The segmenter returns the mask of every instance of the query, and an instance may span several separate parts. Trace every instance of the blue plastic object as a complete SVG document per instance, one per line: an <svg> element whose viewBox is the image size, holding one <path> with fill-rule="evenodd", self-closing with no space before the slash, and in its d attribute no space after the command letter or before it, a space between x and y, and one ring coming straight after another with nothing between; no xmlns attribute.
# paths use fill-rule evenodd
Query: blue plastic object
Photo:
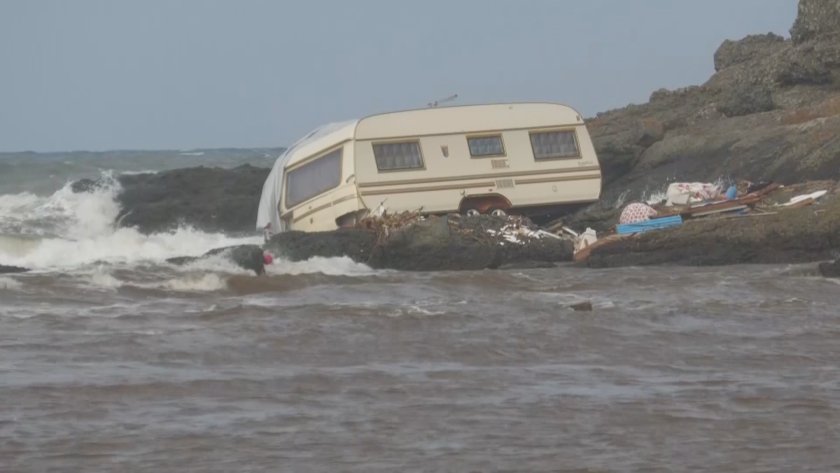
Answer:
<svg viewBox="0 0 840 473"><path fill-rule="evenodd" d="M623 224L616 225L616 230L618 234L626 234L641 233L653 230L668 228L678 226L683 223L681 216L677 215L665 217L657 218L635 223Z"/></svg>
<svg viewBox="0 0 840 473"><path fill-rule="evenodd" d="M726 198L729 200L733 200L737 198L737 188L734 184L727 189L726 194Z"/></svg>

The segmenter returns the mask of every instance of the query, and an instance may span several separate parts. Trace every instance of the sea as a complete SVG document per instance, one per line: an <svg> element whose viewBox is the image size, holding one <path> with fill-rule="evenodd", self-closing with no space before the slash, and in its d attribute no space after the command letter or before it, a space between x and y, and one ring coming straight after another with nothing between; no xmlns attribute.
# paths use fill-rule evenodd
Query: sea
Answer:
<svg viewBox="0 0 840 473"><path fill-rule="evenodd" d="M247 163L269 167L276 154L265 151L191 151L175 152L0 154L0 264L32 268L28 273L0 275L0 472L725 472L840 472L840 316L837 281L818 277L814 265L767 265L694 268L677 266L592 269L563 265L551 269L420 272L375 270L346 258L316 258L298 263L278 259L261 278L222 259L206 259L181 267L165 263L169 257L198 255L219 246L262 242L262 236L207 233L191 228L149 235L116 226L118 175L200 165L229 167ZM85 176L111 182L92 193L73 194L68 183ZM590 301L592 311L574 311L570 305Z"/></svg>

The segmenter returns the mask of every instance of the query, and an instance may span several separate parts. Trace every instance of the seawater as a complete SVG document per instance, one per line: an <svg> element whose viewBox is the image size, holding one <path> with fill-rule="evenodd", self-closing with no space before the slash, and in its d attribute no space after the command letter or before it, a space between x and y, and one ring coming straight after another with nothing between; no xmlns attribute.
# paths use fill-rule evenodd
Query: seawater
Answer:
<svg viewBox="0 0 840 473"><path fill-rule="evenodd" d="M413 273L375 270L346 258L317 258L301 262L278 261L260 278L221 259L207 259L181 268L165 263L167 257L199 254L218 246L259 242L261 238L205 233L190 228L150 235L112 225L118 212L116 171L96 170L106 184L93 193L73 195L65 181L31 192L21 182L0 192L0 264L31 267L29 274L0 275L0 471L192 471L196 472L319 471L546 471L840 471L840 348L837 282L817 277L813 265L709 268L670 267L593 270L568 266L534 270ZM569 305L591 300L592 312L574 312Z"/></svg>

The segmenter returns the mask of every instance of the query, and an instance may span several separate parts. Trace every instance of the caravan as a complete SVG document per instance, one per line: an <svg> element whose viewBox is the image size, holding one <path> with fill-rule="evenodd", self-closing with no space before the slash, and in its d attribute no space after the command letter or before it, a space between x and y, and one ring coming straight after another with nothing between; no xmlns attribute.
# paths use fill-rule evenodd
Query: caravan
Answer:
<svg viewBox="0 0 840 473"><path fill-rule="evenodd" d="M324 231L355 223L360 218L375 212L419 211L426 214L463 213L513 213L539 215L596 201L601 191L601 169L590 138L581 115L568 106L546 103L513 103L432 108L380 114L353 121L328 125L309 134L279 157L265 183L256 226L274 233L285 230Z"/></svg>

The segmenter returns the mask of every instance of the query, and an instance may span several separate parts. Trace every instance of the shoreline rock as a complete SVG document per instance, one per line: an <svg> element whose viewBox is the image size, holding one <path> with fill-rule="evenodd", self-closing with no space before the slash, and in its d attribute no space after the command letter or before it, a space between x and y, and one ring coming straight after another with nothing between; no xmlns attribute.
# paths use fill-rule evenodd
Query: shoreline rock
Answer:
<svg viewBox="0 0 840 473"><path fill-rule="evenodd" d="M355 228L313 233L287 232L274 235L264 248L276 255L295 261L308 259L315 256L326 257L347 256L357 262L379 269L392 269L413 271L494 269L508 265L572 261L573 245L571 241L539 233L530 223L519 217L494 217L490 216L464 217L455 214L444 216L430 216L385 232L380 229Z"/></svg>
<svg viewBox="0 0 840 473"><path fill-rule="evenodd" d="M16 266L0 265L0 274L6 274L21 273L31 271L27 268L19 267Z"/></svg>
<svg viewBox="0 0 840 473"><path fill-rule="evenodd" d="M793 209L779 208L778 213L728 218L708 218L691 220L676 228L654 231L619 240L593 249L586 265L599 268L626 266L677 265L696 266L742 264L789 264L829 260L840 247L840 198L835 195L827 198L819 205Z"/></svg>

